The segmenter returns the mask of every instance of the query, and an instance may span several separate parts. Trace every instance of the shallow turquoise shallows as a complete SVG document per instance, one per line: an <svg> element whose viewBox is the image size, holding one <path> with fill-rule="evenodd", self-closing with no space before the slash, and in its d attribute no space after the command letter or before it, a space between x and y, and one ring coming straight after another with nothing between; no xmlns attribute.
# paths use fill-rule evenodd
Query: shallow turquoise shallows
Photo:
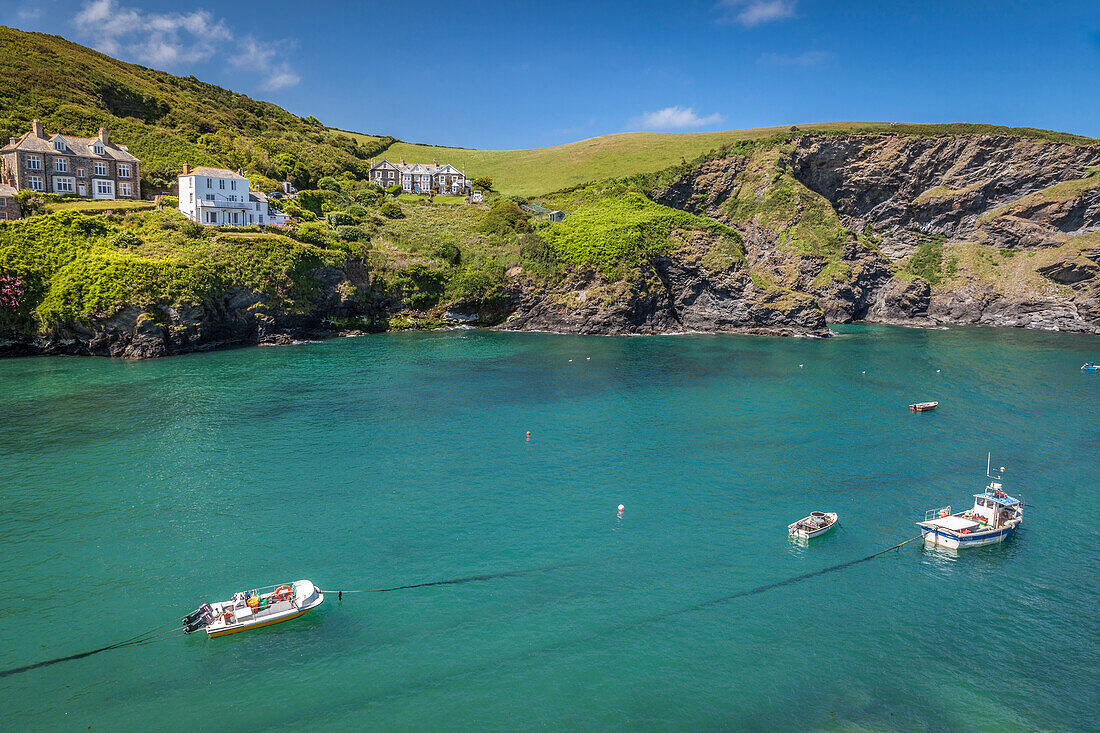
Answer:
<svg viewBox="0 0 1100 733"><path fill-rule="evenodd" d="M916 330L860 326L826 340L717 336L610 338L460 331L383 335L277 348L253 348L135 363L101 359L39 358L0 361L0 672L118 642L241 589L307 577L324 589L375 589L484 575L511 574L470 582L327 598L321 608L294 622L217 639L200 634L106 652L0 678L0 729L255 730L282 724L296 729L452 730L1086 730L1100 718L1099 555L1096 513L1100 492L1100 374L1080 372L1083 361L1100 359L1100 338L1006 330ZM874 559L786 584L771 584L869 555L918 534L914 523L931 507L968 505L985 483L986 451L1006 470L1005 487L1029 503L1021 532L1007 544L955 553L924 550L918 540ZM840 528L802 546L787 539L786 525L815 509L840 512ZM939 399L937 412L911 413L908 403Z"/></svg>

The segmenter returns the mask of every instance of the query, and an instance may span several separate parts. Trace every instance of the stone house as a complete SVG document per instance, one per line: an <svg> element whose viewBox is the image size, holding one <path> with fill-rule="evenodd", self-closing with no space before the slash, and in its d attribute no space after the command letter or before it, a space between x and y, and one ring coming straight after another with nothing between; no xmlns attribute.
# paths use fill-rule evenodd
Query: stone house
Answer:
<svg viewBox="0 0 1100 733"><path fill-rule="evenodd" d="M432 192L449 195L465 195L471 186L464 173L448 164L440 165L436 160L431 164L407 164L402 158L398 165L383 159L378 165L372 164L369 174L369 180L385 188L399 183L404 193L425 193Z"/></svg>
<svg viewBox="0 0 1100 733"><path fill-rule="evenodd" d="M11 186L18 190L28 189L43 192L99 199L140 199L140 161L129 152L126 146L112 143L105 128L100 128L98 137L83 138L60 134L46 135L40 120L35 119L31 130L20 137L10 139L9 143L0 149L0 183Z"/></svg>
<svg viewBox="0 0 1100 733"><path fill-rule="evenodd" d="M15 195L17 190L11 185L0 184L0 221L5 220L15 220L21 218L21 213Z"/></svg>

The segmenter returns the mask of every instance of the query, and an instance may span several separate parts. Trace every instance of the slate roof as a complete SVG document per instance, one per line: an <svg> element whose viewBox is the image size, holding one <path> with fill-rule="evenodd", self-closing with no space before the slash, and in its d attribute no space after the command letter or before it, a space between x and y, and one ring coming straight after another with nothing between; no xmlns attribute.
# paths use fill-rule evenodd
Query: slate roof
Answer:
<svg viewBox="0 0 1100 733"><path fill-rule="evenodd" d="M44 137L39 137L28 131L18 138L14 144L10 143L0 148L0 152L22 151L49 154L69 154L97 159L110 159L120 162L141 163L136 157L129 153L127 146L110 143L103 145L104 151L102 155L95 153L92 149L93 144L98 141L98 137L90 138L77 137L60 134ZM63 151L56 151L53 146L53 140L59 137L64 141L67 149Z"/></svg>
<svg viewBox="0 0 1100 733"><path fill-rule="evenodd" d="M219 178L230 179L247 180L246 177L236 172L225 169L206 166L198 166L186 175L193 176Z"/></svg>
<svg viewBox="0 0 1100 733"><path fill-rule="evenodd" d="M372 171L379 169L392 168L404 173L417 174L429 174L433 175L442 174L457 174L461 175L461 171L448 164L425 164L421 163L405 164L394 164L387 160L383 160L370 169Z"/></svg>
<svg viewBox="0 0 1100 733"><path fill-rule="evenodd" d="M249 191L249 200L252 202L262 202L266 203L268 199L267 195L261 192L255 191Z"/></svg>
<svg viewBox="0 0 1100 733"><path fill-rule="evenodd" d="M0 197L14 197L16 193L16 189L12 186L4 184L0 184Z"/></svg>

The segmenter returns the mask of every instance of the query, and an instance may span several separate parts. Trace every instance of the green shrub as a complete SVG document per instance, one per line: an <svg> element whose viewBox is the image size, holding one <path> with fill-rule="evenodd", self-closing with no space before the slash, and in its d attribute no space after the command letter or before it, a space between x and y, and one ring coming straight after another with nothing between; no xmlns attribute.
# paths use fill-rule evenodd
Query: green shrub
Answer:
<svg viewBox="0 0 1100 733"><path fill-rule="evenodd" d="M494 183L493 178L488 176L483 176L474 179L472 182L473 186L484 191L491 191Z"/></svg>
<svg viewBox="0 0 1100 733"><path fill-rule="evenodd" d="M123 230L112 235L108 241L114 247L122 249L132 249L138 247L144 243L138 235L131 231L127 230Z"/></svg>
<svg viewBox="0 0 1100 733"><path fill-rule="evenodd" d="M381 213L388 218L393 219L399 219L405 216L399 204L394 201L385 201L380 207Z"/></svg>
<svg viewBox="0 0 1100 733"><path fill-rule="evenodd" d="M301 242L318 245L323 245L327 239L327 229L324 224L317 222L302 223L295 234L295 238Z"/></svg>
<svg viewBox="0 0 1100 733"><path fill-rule="evenodd" d="M160 196L157 200L157 206L161 208L177 209L179 205L178 197L164 195L166 196Z"/></svg>
<svg viewBox="0 0 1100 733"><path fill-rule="evenodd" d="M342 191L339 182L333 177L327 176L322 178L318 181L317 186L320 189L330 191Z"/></svg>
<svg viewBox="0 0 1100 733"><path fill-rule="evenodd" d="M330 226L334 227L355 225L357 219L349 213L341 212L332 212L327 215L327 220Z"/></svg>
<svg viewBox="0 0 1100 733"><path fill-rule="evenodd" d="M519 206L516 202L508 198L502 198L493 202L489 212L478 226L478 231L485 233L502 235L512 232L529 230L528 215Z"/></svg>
<svg viewBox="0 0 1100 733"><path fill-rule="evenodd" d="M352 200L358 204L365 206L377 206L382 199L383 194L378 189L372 188L357 191L351 196Z"/></svg>
<svg viewBox="0 0 1100 733"><path fill-rule="evenodd" d="M441 271L433 270L421 264L414 264L399 272L394 276L394 284L399 291L406 306L415 309L421 309L428 308L437 304L445 291L446 274Z"/></svg>
<svg viewBox="0 0 1100 733"><path fill-rule="evenodd" d="M466 299L477 300L485 298L496 288L504 283L504 275L505 269L495 257L487 256L476 260L453 270L447 284L447 293L449 297L456 299Z"/></svg>
<svg viewBox="0 0 1100 733"><path fill-rule="evenodd" d="M364 206L357 204L353 204L345 208L346 213L354 217L358 221L360 221L368 216L368 211Z"/></svg>
<svg viewBox="0 0 1100 733"><path fill-rule="evenodd" d="M335 228L336 232L337 238L343 241L360 241L363 237L363 231L359 226L351 225L340 225Z"/></svg>

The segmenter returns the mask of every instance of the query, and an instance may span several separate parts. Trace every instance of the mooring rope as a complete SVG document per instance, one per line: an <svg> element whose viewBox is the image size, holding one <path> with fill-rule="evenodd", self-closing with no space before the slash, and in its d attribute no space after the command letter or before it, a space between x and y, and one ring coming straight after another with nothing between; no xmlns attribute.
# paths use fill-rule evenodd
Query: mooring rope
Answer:
<svg viewBox="0 0 1100 733"><path fill-rule="evenodd" d="M580 562L558 564L536 568L510 571L499 573L486 574L443 580L426 582L386 588L340 590L332 589L321 590L322 593L336 593L340 600L344 593L379 593L436 586L452 585L484 581L501 578L513 577L559 569L578 566Z"/></svg>
<svg viewBox="0 0 1100 733"><path fill-rule="evenodd" d="M174 634L182 631L179 620L173 620L125 640L99 648L75 654L43 661L5 670L0 670L0 678L67 661L71 661L84 658L107 651L129 647L138 646L168 638L167 634ZM170 624L176 626L167 632L161 631ZM163 633L157 634L158 630Z"/></svg>

